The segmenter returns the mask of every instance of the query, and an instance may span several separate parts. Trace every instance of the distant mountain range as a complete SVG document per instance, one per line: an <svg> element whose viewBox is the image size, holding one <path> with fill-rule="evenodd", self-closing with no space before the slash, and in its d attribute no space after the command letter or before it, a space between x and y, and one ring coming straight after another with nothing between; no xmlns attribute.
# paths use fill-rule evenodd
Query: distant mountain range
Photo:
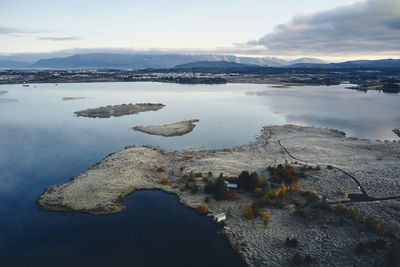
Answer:
<svg viewBox="0 0 400 267"><path fill-rule="evenodd" d="M199 68L237 68L256 67L261 67L258 65L254 65L238 63L225 61L199 61L195 62L189 63L177 65L174 67L178 69Z"/></svg>
<svg viewBox="0 0 400 267"><path fill-rule="evenodd" d="M111 53L88 53L86 54L78 54L70 56L41 59L34 62L23 62L16 60L12 60L11 56L0 56L0 68L29 68L52 69L146 69L150 68L155 69L162 69L178 67L181 68L214 68L257 67L282 67L305 68L400 68L400 59L366 60L349 61L340 63L326 63L318 59L312 58L300 58L295 60L289 61L273 57L265 57L261 58L253 57L240 57L229 55L171 54L135 54L129 53L125 54Z"/></svg>
<svg viewBox="0 0 400 267"><path fill-rule="evenodd" d="M29 67L30 64L25 62L14 61L10 60L1 60L0 58L0 68L22 68Z"/></svg>
<svg viewBox="0 0 400 267"><path fill-rule="evenodd" d="M251 57L240 57L229 55L213 55L191 54L138 54L98 53L88 53L86 54L79 54L63 57L57 57L41 59L33 62L20 62L22 56L15 57L18 62L14 62L12 56L0 56L0 68L38 68L61 69L76 69L99 68L143 69L150 68L172 68L178 65L203 61L208 62L223 61L255 66L272 67L277 67L286 66L297 63L311 63L320 64L325 62L312 58L301 58L296 60L290 61L283 60L275 57L265 57L261 58ZM29 54L29 61L34 57Z"/></svg>

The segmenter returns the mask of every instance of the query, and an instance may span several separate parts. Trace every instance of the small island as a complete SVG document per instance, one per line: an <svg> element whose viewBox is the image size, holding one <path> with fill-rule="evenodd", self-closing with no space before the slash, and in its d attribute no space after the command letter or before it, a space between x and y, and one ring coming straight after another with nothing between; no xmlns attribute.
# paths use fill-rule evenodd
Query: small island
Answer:
<svg viewBox="0 0 400 267"><path fill-rule="evenodd" d="M113 116L116 117L125 115L136 114L141 112L152 111L156 111L166 106L160 103L156 104L150 103L139 103L135 104L129 103L130 104L112 105L114 106L109 105L104 107L93 108L75 112L76 115L79 116L94 118L108 118Z"/></svg>
<svg viewBox="0 0 400 267"><path fill-rule="evenodd" d="M154 126L136 126L132 128L135 129L133 130L142 132L153 135L159 135L167 137L176 136L181 136L186 134L192 131L196 125L194 123L200 121L197 119L193 119L195 120L190 120L182 121L170 124Z"/></svg>
<svg viewBox="0 0 400 267"><path fill-rule="evenodd" d="M183 205L196 209L199 214L223 217L224 228L223 232L233 246L242 256L250 266L277 266L300 265L323 266L391 266L396 260L400 246L400 183L399 178L400 143L365 140L348 137L341 131L319 128L287 125L264 127L256 140L245 146L219 150L177 151L167 153L158 149L146 147L128 147L122 151L111 154L88 170L64 184L49 186L38 200L39 206L46 210L69 212L82 212L99 215L122 212L127 208L123 201L126 196L136 190L155 189L178 195Z"/></svg>
<svg viewBox="0 0 400 267"><path fill-rule="evenodd" d="M87 97L63 97L62 99L63 101L78 100L84 99Z"/></svg>

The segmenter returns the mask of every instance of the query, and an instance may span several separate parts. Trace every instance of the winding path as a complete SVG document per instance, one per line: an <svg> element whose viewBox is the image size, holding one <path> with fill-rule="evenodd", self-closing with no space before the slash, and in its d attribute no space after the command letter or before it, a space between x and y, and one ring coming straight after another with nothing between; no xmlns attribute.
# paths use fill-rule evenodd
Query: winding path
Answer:
<svg viewBox="0 0 400 267"><path fill-rule="evenodd" d="M355 202L371 202L376 201L391 200L400 199L400 196L383 197L379 198L372 197L368 195L366 191L356 177L353 175L340 168L336 167L332 165L329 165L330 166L334 169L339 171L343 173L347 176L351 178L358 186L362 194L349 194L349 196L347 196L351 199L347 201L337 201L327 202L330 204L346 203ZM289 152L286 147L282 145L282 141L284 140L302 137L310 137L308 136L292 136L294 137L290 137L277 140L277 143L286 154L293 159L307 163L312 163L317 164L317 163L296 157ZM319 164L317 165L324 166L329 166L325 164Z"/></svg>

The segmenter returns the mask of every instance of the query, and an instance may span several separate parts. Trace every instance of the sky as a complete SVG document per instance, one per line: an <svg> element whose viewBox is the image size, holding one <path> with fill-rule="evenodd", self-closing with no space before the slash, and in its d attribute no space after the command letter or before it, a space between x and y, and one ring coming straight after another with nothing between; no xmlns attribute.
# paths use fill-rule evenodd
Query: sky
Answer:
<svg viewBox="0 0 400 267"><path fill-rule="evenodd" d="M284 58L307 57L316 57L331 61L346 59L400 57L400 0L247 0L192 1L174 0L165 1L157 0L138 1L116 0L111 1L99 0L67 0L0 0L0 54L31 53L62 51L129 51L159 53L190 53L229 54L247 56L271 56Z"/></svg>

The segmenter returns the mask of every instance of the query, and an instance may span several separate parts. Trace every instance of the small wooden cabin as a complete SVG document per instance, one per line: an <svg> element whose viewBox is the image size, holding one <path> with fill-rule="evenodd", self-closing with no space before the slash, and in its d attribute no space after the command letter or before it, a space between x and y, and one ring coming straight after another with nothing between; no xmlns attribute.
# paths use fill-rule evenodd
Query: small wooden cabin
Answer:
<svg viewBox="0 0 400 267"><path fill-rule="evenodd" d="M220 222L226 219L226 217L225 213L222 213L214 215L214 219L216 222Z"/></svg>

